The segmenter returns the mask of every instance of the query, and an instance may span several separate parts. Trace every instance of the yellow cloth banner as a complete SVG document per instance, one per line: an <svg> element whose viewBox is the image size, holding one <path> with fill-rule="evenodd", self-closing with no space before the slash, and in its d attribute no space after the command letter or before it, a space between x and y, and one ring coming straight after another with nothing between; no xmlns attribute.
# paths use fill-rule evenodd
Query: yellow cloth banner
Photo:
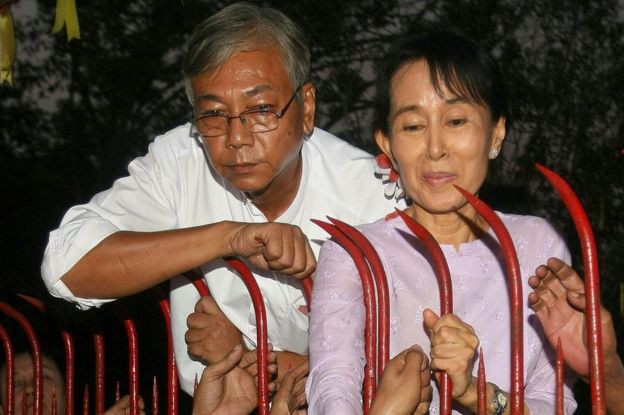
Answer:
<svg viewBox="0 0 624 415"><path fill-rule="evenodd" d="M13 20L11 13L8 7L0 8L0 84L4 83L13 84L13 74L12 70L15 53L15 40Z"/></svg>
<svg viewBox="0 0 624 415"><path fill-rule="evenodd" d="M80 31L75 0L57 0L54 26L51 33L58 33L65 26L68 38L68 42L75 38L80 39Z"/></svg>

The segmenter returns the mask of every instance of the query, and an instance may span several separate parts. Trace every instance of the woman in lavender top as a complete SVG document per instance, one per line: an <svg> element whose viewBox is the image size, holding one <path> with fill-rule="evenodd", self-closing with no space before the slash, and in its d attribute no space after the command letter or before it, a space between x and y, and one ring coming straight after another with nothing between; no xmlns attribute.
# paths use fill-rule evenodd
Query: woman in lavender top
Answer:
<svg viewBox="0 0 624 415"><path fill-rule="evenodd" d="M454 413L471 413L477 410L476 374L479 348L483 349L488 382L487 387L488 414L509 414L510 366L510 304L503 261L497 240L490 228L453 185L457 185L477 195L486 177L489 162L498 156L505 137L507 113L504 89L495 62L473 42L454 34L438 33L424 38L404 38L386 56L379 74L375 136L377 143L399 174L401 187L412 202L405 212L429 230L441 246L450 268L453 283L454 313L438 317L440 307L437 281L422 245L413 237L400 218L392 215L360 228L378 250L387 274L390 291L390 352L393 356L417 343L430 355L430 364L436 379L443 370L452 380ZM364 334L365 314L360 280L352 260L339 245L329 240L322 248L317 269L310 318L310 373L306 387L310 414L358 414L362 412L362 386L364 366ZM555 376L552 351L532 310L525 304L524 338L525 414L549 414L555 411ZM525 294L530 291L527 280L536 268L550 257L570 259L565 243L551 226L542 218L498 213L511 234L518 253ZM565 387L565 413L572 414L576 406L570 388ZM439 413L438 391L435 385L430 414ZM415 406L402 413L413 413Z"/></svg>

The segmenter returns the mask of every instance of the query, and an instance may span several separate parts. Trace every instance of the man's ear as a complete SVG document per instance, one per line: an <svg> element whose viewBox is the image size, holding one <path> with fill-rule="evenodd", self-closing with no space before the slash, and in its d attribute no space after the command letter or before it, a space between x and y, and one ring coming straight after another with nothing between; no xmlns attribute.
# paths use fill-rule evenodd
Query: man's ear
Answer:
<svg viewBox="0 0 624 415"><path fill-rule="evenodd" d="M383 131L378 129L376 130L374 135L376 143L382 152L392 161L393 165L395 164L391 149L390 141L390 137L387 136Z"/></svg>
<svg viewBox="0 0 624 415"><path fill-rule="evenodd" d="M314 129L316 106L316 89L314 84L310 81L307 81L301 88L301 94L303 101L303 126L305 136L310 136Z"/></svg>

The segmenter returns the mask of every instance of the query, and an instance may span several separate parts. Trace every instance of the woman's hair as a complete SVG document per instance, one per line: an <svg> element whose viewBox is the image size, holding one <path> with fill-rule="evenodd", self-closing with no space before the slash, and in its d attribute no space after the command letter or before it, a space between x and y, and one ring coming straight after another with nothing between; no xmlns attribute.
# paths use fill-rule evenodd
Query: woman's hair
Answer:
<svg viewBox="0 0 624 415"><path fill-rule="evenodd" d="M409 36L403 37L393 45L378 66L375 104L374 131L380 130L389 135L389 116L391 104L391 93L393 78L398 71L404 66L422 59L427 62L430 72L431 81L438 94L442 96L443 86L459 97L467 98L488 107L492 119L496 121L502 117L508 118L507 102L505 90L497 64L484 50L471 40L450 32L436 32L423 37Z"/></svg>
<svg viewBox="0 0 624 415"><path fill-rule="evenodd" d="M280 11L243 2L228 6L204 21L196 28L188 44L187 52L183 61L183 73L186 93L192 104L193 101L191 79L202 73L211 73L217 70L236 53L261 49L276 46L281 50L283 62L294 88L300 86L309 79L310 55L305 35L295 23Z"/></svg>

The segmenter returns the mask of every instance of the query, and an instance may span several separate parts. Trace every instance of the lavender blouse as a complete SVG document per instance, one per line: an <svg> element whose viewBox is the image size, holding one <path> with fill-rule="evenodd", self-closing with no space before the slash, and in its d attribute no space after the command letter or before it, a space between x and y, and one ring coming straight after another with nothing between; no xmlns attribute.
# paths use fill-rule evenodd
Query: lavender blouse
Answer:
<svg viewBox="0 0 624 415"><path fill-rule="evenodd" d="M321 249L314 285L314 294L311 308L309 345L311 370L306 387L310 415L319 414L337 415L362 413L362 388L364 364L364 336L365 314L360 280L352 260L340 246L330 240ZM496 237L491 230L486 236L478 240L460 245L458 251L451 245L441 245L452 275L454 313L475 329L484 353L487 379L506 391L510 391L510 304L504 263ZM386 270L390 292L390 353L392 357L414 344L420 344L427 353L430 349L430 343L423 326L423 309L430 308L439 314L440 306L437 280L428 261L421 253L425 251L400 218L394 217L358 227L376 247ZM570 256L563 240L546 220L536 217L497 213L512 236L518 255L523 283L524 313L524 359L525 399L533 414L555 414L555 384L554 355L533 312L528 305L526 299L530 290L527 281L537 267L553 255L569 263ZM576 406L569 384L564 389L565 414L572 414ZM438 391L435 384L430 414L439 414ZM475 358L473 373L476 377L479 358ZM456 407L453 414L468 413Z"/></svg>

